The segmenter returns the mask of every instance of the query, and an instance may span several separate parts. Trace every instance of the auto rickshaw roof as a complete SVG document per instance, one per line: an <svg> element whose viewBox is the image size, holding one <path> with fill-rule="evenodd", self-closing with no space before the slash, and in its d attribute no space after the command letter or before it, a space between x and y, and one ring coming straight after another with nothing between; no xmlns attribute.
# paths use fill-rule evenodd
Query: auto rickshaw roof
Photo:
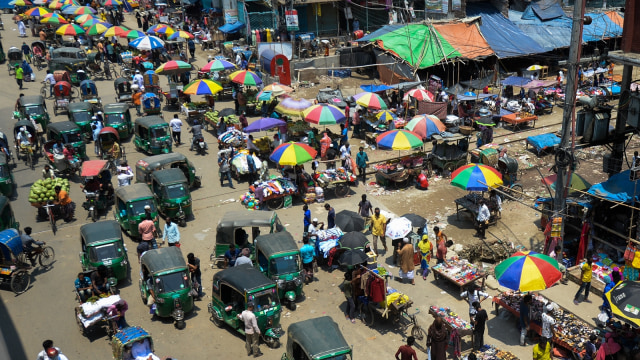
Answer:
<svg viewBox="0 0 640 360"><path fill-rule="evenodd" d="M89 160L82 163L81 172L81 177L91 177L98 176L101 172L107 168L108 164L108 160Z"/></svg>
<svg viewBox="0 0 640 360"><path fill-rule="evenodd" d="M230 228L262 226L271 226L272 223L277 215L274 211L233 211L225 213L223 217L218 224L217 229L226 228Z"/></svg>
<svg viewBox="0 0 640 360"><path fill-rule="evenodd" d="M150 176L155 179L158 183L163 184L167 184L181 182L187 183L188 181L184 174L183 170L176 168L169 168L171 169L166 169L154 171Z"/></svg>
<svg viewBox="0 0 640 360"><path fill-rule="evenodd" d="M103 112L104 114L117 113L123 113L128 111L129 109L129 104L125 103L110 103L112 104L107 104L103 106Z"/></svg>
<svg viewBox="0 0 640 360"><path fill-rule="evenodd" d="M329 316L324 316L294 323L289 326L287 331L289 342L293 341L297 342L310 359L316 359L326 355L351 349L341 332L337 323Z"/></svg>
<svg viewBox="0 0 640 360"><path fill-rule="evenodd" d="M48 124L47 127L48 130L53 130L56 132L60 133L68 131L79 130L80 130L80 128L75 122L69 121L64 121L60 122L57 122Z"/></svg>
<svg viewBox="0 0 640 360"><path fill-rule="evenodd" d="M6 229L0 232L0 249L2 253L4 259L10 259L12 254L15 256L23 252L21 237L17 230L10 228L11 229Z"/></svg>
<svg viewBox="0 0 640 360"><path fill-rule="evenodd" d="M7 157L5 153L4 152L0 152L0 165L7 164ZM2 207L2 205L0 205L0 210Z"/></svg>
<svg viewBox="0 0 640 360"><path fill-rule="evenodd" d="M268 258L274 255L284 253L289 253L295 251L299 251L298 247L292 235L286 231L272 233L258 236L255 240L257 248L260 251Z"/></svg>
<svg viewBox="0 0 640 360"><path fill-rule="evenodd" d="M30 129L34 132L36 130L33 124L30 120L28 120L24 119L26 120L21 120L17 121L14 125L14 132L17 132L17 129L24 126Z"/></svg>
<svg viewBox="0 0 640 360"><path fill-rule="evenodd" d="M173 153L162 154L150 156L138 161L137 164L145 163L145 168L150 169L154 169L163 166L164 164L171 163L179 161L188 161L185 155L181 153L175 152L171 152Z"/></svg>
<svg viewBox="0 0 640 360"><path fill-rule="evenodd" d="M179 247L165 247L147 251L141 256L140 260L142 265L147 267L151 275L153 275L168 271L174 270L187 269L187 264Z"/></svg>
<svg viewBox="0 0 640 360"><path fill-rule="evenodd" d="M121 199L125 202L139 200L149 198L153 198L153 194L147 185L142 183L136 183L128 186L118 187L115 192L116 196Z"/></svg>
<svg viewBox="0 0 640 360"><path fill-rule="evenodd" d="M130 80L126 78L122 77L120 77L114 80L114 85L117 85L123 83L130 83Z"/></svg>
<svg viewBox="0 0 640 360"><path fill-rule="evenodd" d="M164 125L168 126L168 123L161 118L162 117L155 115L151 115L153 116L146 116L138 118L135 121L136 125L140 125L148 128L157 125Z"/></svg>
<svg viewBox="0 0 640 360"><path fill-rule="evenodd" d="M69 103L67 108L68 112L91 111L93 112L93 106L91 103L87 102L72 102L70 103Z"/></svg>
<svg viewBox="0 0 640 360"><path fill-rule="evenodd" d="M80 229L80 233L86 245L113 240L121 240L121 231L119 223L113 220L107 220L98 222L85 224Z"/></svg>
<svg viewBox="0 0 640 360"><path fill-rule="evenodd" d="M78 48L72 47L61 47L53 50L53 54L61 53L64 52L75 53L79 52L83 52L83 50Z"/></svg>
<svg viewBox="0 0 640 360"><path fill-rule="evenodd" d="M118 131L114 128L109 126L105 127L104 127L100 130L99 135L100 136L104 134L110 134L115 136L118 141L120 140Z"/></svg>
<svg viewBox="0 0 640 360"><path fill-rule="evenodd" d="M21 97L20 98L20 106L41 105L45 105L45 101L42 95L25 95Z"/></svg>
<svg viewBox="0 0 640 360"><path fill-rule="evenodd" d="M19 49L16 47L10 47L7 52L8 53L15 53L19 52L21 55L22 53L21 49Z"/></svg>
<svg viewBox="0 0 640 360"><path fill-rule="evenodd" d="M227 283L232 287L240 291L247 292L267 286L275 285L275 282L267 277L261 272L252 266L246 265L242 265L240 266L236 266L225 269L216 273L213 278L213 282L215 283L219 281Z"/></svg>

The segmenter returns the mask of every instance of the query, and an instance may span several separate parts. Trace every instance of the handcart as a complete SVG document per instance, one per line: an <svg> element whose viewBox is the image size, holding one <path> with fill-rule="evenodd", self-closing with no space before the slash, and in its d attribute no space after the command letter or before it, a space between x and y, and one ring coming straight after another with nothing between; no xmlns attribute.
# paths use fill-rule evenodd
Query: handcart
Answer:
<svg viewBox="0 0 640 360"><path fill-rule="evenodd" d="M416 175L419 170L413 169L408 169L404 168L394 171L390 172L386 172L382 170L377 170L376 175L376 181L386 187L393 187L397 189L406 187L410 184L410 180Z"/></svg>
<svg viewBox="0 0 640 360"><path fill-rule="evenodd" d="M457 134L451 137L443 137L439 135L432 135L433 143L432 151L427 156L427 170L428 176L432 175L435 167L442 170L444 175L449 176L454 171L467 163L468 136Z"/></svg>
<svg viewBox="0 0 640 360"><path fill-rule="evenodd" d="M107 297L98 299L96 302L87 302L79 304L75 309L75 314L76 322L81 333L85 336L99 329L103 329L106 334L111 338L115 332L114 330L113 321L116 317L109 317L107 313L107 308L115 304L121 300L120 295L112 295Z"/></svg>
<svg viewBox="0 0 640 360"><path fill-rule="evenodd" d="M343 168L339 168L335 171L329 170L319 173L316 182L323 190L326 197L328 188L333 188L336 197L344 197L348 195L350 191L350 185L356 181L356 179L354 175Z"/></svg>

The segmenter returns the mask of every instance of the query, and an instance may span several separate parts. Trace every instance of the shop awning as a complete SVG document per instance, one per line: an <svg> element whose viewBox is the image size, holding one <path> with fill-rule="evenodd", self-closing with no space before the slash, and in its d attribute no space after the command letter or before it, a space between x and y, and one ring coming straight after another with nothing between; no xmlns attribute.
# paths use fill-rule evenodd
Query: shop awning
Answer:
<svg viewBox="0 0 640 360"><path fill-rule="evenodd" d="M612 176L606 181L592 186L587 192L594 195L613 201L622 202L632 202L635 191L635 183L629 180L630 170L627 170Z"/></svg>
<svg viewBox="0 0 640 360"><path fill-rule="evenodd" d="M490 4L468 3L466 8L467 12L467 16L482 16L482 22L479 29L489 45L495 52L499 58L506 58L547 52L548 50L541 46L503 15L494 7Z"/></svg>
<svg viewBox="0 0 640 360"><path fill-rule="evenodd" d="M219 27L219 30L224 33L235 33L237 32L245 26L245 24L241 22L235 22L237 23L230 24L228 23L223 25Z"/></svg>
<svg viewBox="0 0 640 360"><path fill-rule="evenodd" d="M476 23L452 23L450 24L434 24L435 29L465 58L473 59L496 55L480 32L479 28Z"/></svg>

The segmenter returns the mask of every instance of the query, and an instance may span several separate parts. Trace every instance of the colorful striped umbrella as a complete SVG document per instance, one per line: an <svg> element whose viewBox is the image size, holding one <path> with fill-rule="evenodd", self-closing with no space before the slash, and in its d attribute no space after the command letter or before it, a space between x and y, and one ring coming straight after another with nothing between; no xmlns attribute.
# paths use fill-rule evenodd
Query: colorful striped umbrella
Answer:
<svg viewBox="0 0 640 360"><path fill-rule="evenodd" d="M284 115L297 116L303 117L302 112L311 106L312 106L311 102L310 102L305 99L295 99L288 97L280 102L275 108L275 111L279 113Z"/></svg>
<svg viewBox="0 0 640 360"><path fill-rule="evenodd" d="M76 15L91 14L95 14L96 12L94 9L88 6L81 6L77 8L74 13Z"/></svg>
<svg viewBox="0 0 640 360"><path fill-rule="evenodd" d="M86 33L84 32L86 31L79 26L80 25L73 24L66 24L61 26L56 30L56 34L61 35L75 36Z"/></svg>
<svg viewBox="0 0 640 360"><path fill-rule="evenodd" d="M439 134L446 130L446 126L434 115L418 115L413 118L405 127L405 128L414 132L419 135L424 139L428 139L434 134Z"/></svg>
<svg viewBox="0 0 640 360"><path fill-rule="evenodd" d="M97 36L102 34L106 32L109 28L101 23L97 23L89 27L86 31L87 35L93 36Z"/></svg>
<svg viewBox="0 0 640 360"><path fill-rule="evenodd" d="M287 165L294 166L313 160L317 154L316 150L305 144L301 143L290 142L288 143L282 144L275 148L269 158L276 163L280 165Z"/></svg>
<svg viewBox="0 0 640 360"><path fill-rule="evenodd" d="M194 39L194 35L186 31L180 30L174 32L167 38L170 40L176 40L180 38L187 39Z"/></svg>
<svg viewBox="0 0 640 360"><path fill-rule="evenodd" d="M68 5L72 5L79 6L81 5L72 0L54 0L47 6L51 9L61 9L63 6Z"/></svg>
<svg viewBox="0 0 640 360"><path fill-rule="evenodd" d="M85 15L80 15L75 17L75 19L74 19L76 23L81 24L85 22L90 19L96 19L95 16L94 16L90 14L83 14Z"/></svg>
<svg viewBox="0 0 640 360"><path fill-rule="evenodd" d="M492 167L486 165L471 163L463 166L455 170L451 175L451 184L464 190L473 191L487 191L491 187L496 187L502 184L502 176L498 170Z"/></svg>
<svg viewBox="0 0 640 360"><path fill-rule="evenodd" d="M255 73L251 71L247 70L240 70L233 73L229 75L229 79L233 82L237 83L241 85L250 86L256 86L262 83L262 81L259 76Z"/></svg>
<svg viewBox="0 0 640 360"><path fill-rule="evenodd" d="M435 97L432 93L427 90L421 89L413 89L409 91L408 91L403 98L403 100L407 101L409 97L411 97L419 101L426 101L431 102L435 101Z"/></svg>
<svg viewBox="0 0 640 360"><path fill-rule="evenodd" d="M261 90L256 95L256 100L261 101L269 101L275 96L271 93L273 92Z"/></svg>
<svg viewBox="0 0 640 360"><path fill-rule="evenodd" d="M35 7L25 11L24 14L28 16L39 17L43 16L43 15L51 13L49 12L51 11L43 7Z"/></svg>
<svg viewBox="0 0 640 360"><path fill-rule="evenodd" d="M90 18L80 23L81 26L86 29L97 24L100 24L108 28L111 27L111 24L104 22L103 23L100 19L94 18Z"/></svg>
<svg viewBox="0 0 640 360"><path fill-rule="evenodd" d="M294 91L291 87L278 83L273 83L269 85L268 85L263 88L263 90L267 91L271 91L274 95L278 96L286 93L290 93Z"/></svg>
<svg viewBox="0 0 640 360"><path fill-rule="evenodd" d="M149 34L164 34L168 36L172 34L176 31L175 30L169 26L165 24L156 24L148 29L147 32Z"/></svg>
<svg viewBox="0 0 640 360"><path fill-rule="evenodd" d="M157 37L153 36L145 36L136 39L130 42L128 46L133 47L139 50L151 50L164 47L164 41L163 41Z"/></svg>
<svg viewBox="0 0 640 360"><path fill-rule="evenodd" d="M159 66L155 71L155 73L165 75L172 75L179 74L190 71L192 69L192 65L183 61L175 60L171 60Z"/></svg>
<svg viewBox="0 0 640 360"><path fill-rule="evenodd" d="M183 93L190 95L212 95L217 93L223 90L222 86L215 82L211 80L204 79L200 79L187 84L183 89Z"/></svg>
<svg viewBox="0 0 640 360"><path fill-rule="evenodd" d="M211 61L201 68L200 70L206 72L212 72L228 70L237 68L236 65L230 62L224 60L220 60L216 59Z"/></svg>
<svg viewBox="0 0 640 360"><path fill-rule="evenodd" d="M593 185L579 175L572 171L571 176L570 187L569 191L573 190L586 191ZM556 188L557 174L553 174L542 179L542 183L550 186L554 191Z"/></svg>
<svg viewBox="0 0 640 360"><path fill-rule="evenodd" d="M105 38L110 37L116 36L121 38L123 34L129 31L129 29L123 26L111 26L103 35Z"/></svg>
<svg viewBox="0 0 640 360"><path fill-rule="evenodd" d="M67 4L63 6L62 7L60 10L61 13L67 15L74 15L76 9L80 8L79 7L74 5Z"/></svg>
<svg viewBox="0 0 640 360"><path fill-rule="evenodd" d="M315 124L320 125L334 125L345 121L346 117L344 113L341 109L336 106L327 104L318 104L310 107L303 111L303 116L305 121Z"/></svg>
<svg viewBox="0 0 640 360"><path fill-rule="evenodd" d="M105 0L102 4L103 6L108 7L116 7L122 5L122 2L118 0Z"/></svg>
<svg viewBox="0 0 640 360"><path fill-rule="evenodd" d="M131 39L135 39L146 36L145 35L144 32L137 30L130 30L120 35L119 37Z"/></svg>
<svg viewBox="0 0 640 360"><path fill-rule="evenodd" d="M30 1L26 0L13 0L9 2L8 5L23 6L29 6L33 4Z"/></svg>
<svg viewBox="0 0 640 360"><path fill-rule="evenodd" d="M500 285L513 290L525 292L543 290L551 286L561 279L562 275L556 260L548 256L531 251L517 252L499 264L495 268L495 276Z"/></svg>
<svg viewBox="0 0 640 360"><path fill-rule="evenodd" d="M387 122L390 120L393 120L397 118L396 114L388 110L384 110L382 111L381 111L376 114L376 118L380 121Z"/></svg>
<svg viewBox="0 0 640 360"><path fill-rule="evenodd" d="M58 14L54 13L48 13L50 14L45 14L40 17L40 23L51 24L58 24L56 25L68 24L68 21L63 17Z"/></svg>
<svg viewBox="0 0 640 360"><path fill-rule="evenodd" d="M408 130L397 129L393 130L387 131L377 136L376 141L378 147L382 149L401 150L408 150L417 148L423 146L422 138L419 135Z"/></svg>
<svg viewBox="0 0 640 360"><path fill-rule="evenodd" d="M354 95L353 97L356 101L356 103L367 108L379 110L388 108L380 96L374 93L368 92L365 92Z"/></svg>

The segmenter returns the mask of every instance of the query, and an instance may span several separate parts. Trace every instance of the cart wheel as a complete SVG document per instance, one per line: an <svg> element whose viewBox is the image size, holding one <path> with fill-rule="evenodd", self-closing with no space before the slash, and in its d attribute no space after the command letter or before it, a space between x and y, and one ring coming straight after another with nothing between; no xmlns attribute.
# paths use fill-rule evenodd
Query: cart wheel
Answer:
<svg viewBox="0 0 640 360"><path fill-rule="evenodd" d="M26 270L17 270L12 274L11 279L11 288L14 293L18 295L23 293L29 288L30 280L30 273Z"/></svg>
<svg viewBox="0 0 640 360"><path fill-rule="evenodd" d="M415 325L411 330L411 334L417 341L421 341L424 339L426 339L426 335L425 331L421 326L417 325Z"/></svg>
<svg viewBox="0 0 640 360"><path fill-rule="evenodd" d="M265 342L269 348L275 349L279 347L280 345L280 340L265 336L264 339Z"/></svg>
<svg viewBox="0 0 640 360"><path fill-rule="evenodd" d="M51 246L47 246L42 249L42 251L39 255L39 262L40 266L47 267L49 267L54 262L55 258L55 254L54 250Z"/></svg>
<svg viewBox="0 0 640 360"><path fill-rule="evenodd" d="M336 184L335 187L335 193L336 197L344 197L349 194L350 189L348 185L343 183L341 184Z"/></svg>
<svg viewBox="0 0 640 360"><path fill-rule="evenodd" d="M278 197L280 198L275 198L267 201L267 205L268 209L273 210L277 210L283 207L284 203L284 197Z"/></svg>
<svg viewBox="0 0 640 360"><path fill-rule="evenodd" d="M297 307L297 304L293 301L291 301L287 303L287 308L292 311L295 311Z"/></svg>
<svg viewBox="0 0 640 360"><path fill-rule="evenodd" d="M80 319L80 307L76 307L75 310L75 319L79 329L82 335L86 335L86 330L81 320Z"/></svg>
<svg viewBox="0 0 640 360"><path fill-rule="evenodd" d="M455 164L451 162L450 163L446 163L443 168L443 177L449 178L451 175L451 174L455 169Z"/></svg>
<svg viewBox="0 0 640 360"><path fill-rule="evenodd" d="M510 188L508 193L509 193L510 200L518 200L522 199L523 195L523 187L519 184L513 184Z"/></svg>
<svg viewBox="0 0 640 360"><path fill-rule="evenodd" d="M361 304L360 307L360 316L362 321L368 326L373 326L374 322L374 317L373 310L369 305Z"/></svg>

